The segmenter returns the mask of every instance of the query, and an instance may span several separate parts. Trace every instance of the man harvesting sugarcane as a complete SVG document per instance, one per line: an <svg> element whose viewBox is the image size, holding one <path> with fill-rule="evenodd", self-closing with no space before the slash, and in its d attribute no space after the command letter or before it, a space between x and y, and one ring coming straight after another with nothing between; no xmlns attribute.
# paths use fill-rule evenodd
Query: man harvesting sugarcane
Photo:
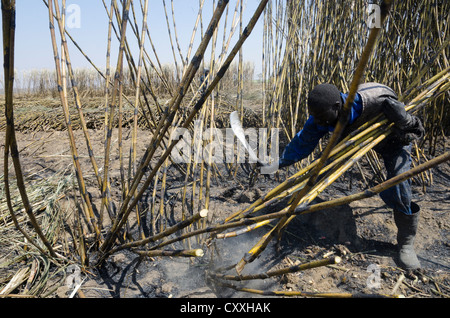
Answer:
<svg viewBox="0 0 450 318"><path fill-rule="evenodd" d="M343 134L344 136L382 112L387 118L395 124L393 131L386 139L373 149L383 157L388 179L398 175L410 169L411 161L411 141L422 137L424 133L422 123L417 117L407 113L403 103L399 102L396 93L390 88L384 85L376 83L367 83L359 86L350 111L348 123ZM337 87L331 84L319 84L308 95L308 109L311 115L305 124L302 130L298 132L286 147L278 163L279 168L291 165L307 157L315 148L323 136L333 131L348 95L340 92ZM399 265L406 269L415 269L421 267L413 247L418 225L420 207L415 203L411 201L411 190L410 179L403 182L380 193L380 197L394 212L394 220L398 229L397 238L399 251L398 255Z"/></svg>

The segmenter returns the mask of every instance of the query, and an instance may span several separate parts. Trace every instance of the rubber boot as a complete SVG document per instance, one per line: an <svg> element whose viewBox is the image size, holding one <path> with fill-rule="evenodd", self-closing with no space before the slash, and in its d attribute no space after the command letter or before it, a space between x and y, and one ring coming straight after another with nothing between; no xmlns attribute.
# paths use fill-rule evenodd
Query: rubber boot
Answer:
<svg viewBox="0 0 450 318"><path fill-rule="evenodd" d="M412 215L406 215L405 213L394 211L394 218L396 225L398 229L397 237L398 249L398 256L399 266L406 270L411 270L420 268L421 266L414 250L414 241L417 231L420 212L420 208L416 203L411 203Z"/></svg>

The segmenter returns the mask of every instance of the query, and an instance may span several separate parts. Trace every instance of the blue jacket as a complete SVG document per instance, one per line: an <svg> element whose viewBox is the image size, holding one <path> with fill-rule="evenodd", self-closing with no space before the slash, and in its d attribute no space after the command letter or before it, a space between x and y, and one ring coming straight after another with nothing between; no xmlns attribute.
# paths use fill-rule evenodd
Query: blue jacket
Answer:
<svg viewBox="0 0 450 318"><path fill-rule="evenodd" d="M333 126L321 126L314 123L314 117L310 116L306 122L302 130L298 132L286 147L279 161L279 167L282 168L293 164L305 158L312 153L322 137L329 132L333 132L335 127ZM362 105L361 96L357 93L351 107L350 116L348 124L352 124L361 114L362 110ZM348 95L348 94L341 93L341 97L344 105Z"/></svg>

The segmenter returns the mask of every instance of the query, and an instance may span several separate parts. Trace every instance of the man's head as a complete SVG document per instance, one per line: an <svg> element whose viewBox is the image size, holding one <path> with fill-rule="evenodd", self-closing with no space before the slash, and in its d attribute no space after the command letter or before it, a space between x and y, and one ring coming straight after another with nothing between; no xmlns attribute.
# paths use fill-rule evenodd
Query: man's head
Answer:
<svg viewBox="0 0 450 318"><path fill-rule="evenodd" d="M342 102L339 90L334 85L325 83L318 85L311 90L308 97L308 109L310 113L314 118L314 122L319 125L324 126L334 126L336 123L342 106Z"/></svg>

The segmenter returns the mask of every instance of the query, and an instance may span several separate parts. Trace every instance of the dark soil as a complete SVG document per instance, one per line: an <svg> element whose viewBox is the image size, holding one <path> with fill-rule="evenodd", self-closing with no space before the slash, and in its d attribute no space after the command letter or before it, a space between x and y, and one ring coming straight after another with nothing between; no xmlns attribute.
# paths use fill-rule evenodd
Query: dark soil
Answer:
<svg viewBox="0 0 450 318"><path fill-rule="evenodd" d="M421 207L419 230L416 240L416 251L423 267L419 272L408 273L399 268L395 262L396 250L396 229L391 212L378 196L354 202L346 205L298 216L286 228L281 238L273 239L258 259L246 266L242 275L264 273L270 270L292 266L332 256L341 256L341 263L267 278L244 281L225 281L235 287L223 286L215 274L237 275L234 266L271 227L266 226L239 236L215 240L209 245L199 244L194 236L191 240L191 246L204 248L204 257L194 259L171 257L140 258L130 251L124 250L112 255L100 268L91 268L88 273L82 273L84 280L81 290L86 298L140 297L149 298L163 297L182 298L208 297L213 298L263 297L263 295L236 290L243 287L266 292L279 291L299 291L313 293L349 293L353 295L370 294L401 294L406 297L423 298L437 298L450 296L450 247L448 238L450 227L450 195L448 191L450 180L450 167L448 162L432 169L433 182L425 187L417 182L413 182L414 199ZM251 188L248 183L248 177L241 168L236 178L212 182L209 224L216 224L232 213L245 207L285 179L288 174L285 170L270 178L260 176ZM67 133L63 131L18 133L18 137L21 159L27 175L33 172L52 173L67 168L71 163L70 150L67 142ZM327 200L355 193L365 188L355 168L346 173L315 200ZM172 208L168 210L167 220L178 220L180 210L179 195L183 182L175 168L173 173L168 175L168 203ZM103 140L103 131L93 132L93 142L100 150ZM61 286L53 297L67 297L69 291L66 286ZM172 248L177 249L186 248L185 243L176 243ZM261 213L278 210L284 206L273 206ZM85 152L79 151L84 165L88 160L82 157ZM144 139L139 145L141 152L145 146ZM113 170L113 178L118 178L118 170ZM398 287L394 287L399 280L403 282ZM90 186L94 185L92 176L87 176L92 182ZM0 132L0 138L4 140L4 134Z"/></svg>

